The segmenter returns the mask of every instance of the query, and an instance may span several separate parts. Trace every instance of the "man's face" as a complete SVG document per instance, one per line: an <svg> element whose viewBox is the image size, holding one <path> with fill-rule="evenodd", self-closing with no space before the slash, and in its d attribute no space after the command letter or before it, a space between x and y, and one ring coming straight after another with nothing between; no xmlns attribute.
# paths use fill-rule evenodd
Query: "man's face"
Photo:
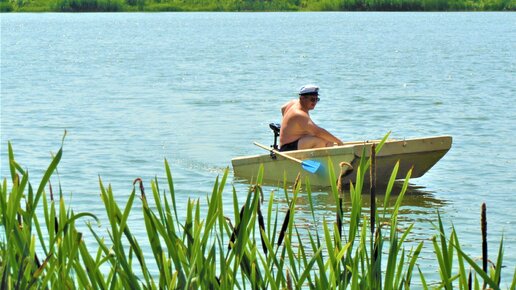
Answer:
<svg viewBox="0 0 516 290"><path fill-rule="evenodd" d="M314 109L316 105L320 99L317 94L314 94L310 95L305 95L301 96L301 101L303 102L303 106L306 106L309 110Z"/></svg>

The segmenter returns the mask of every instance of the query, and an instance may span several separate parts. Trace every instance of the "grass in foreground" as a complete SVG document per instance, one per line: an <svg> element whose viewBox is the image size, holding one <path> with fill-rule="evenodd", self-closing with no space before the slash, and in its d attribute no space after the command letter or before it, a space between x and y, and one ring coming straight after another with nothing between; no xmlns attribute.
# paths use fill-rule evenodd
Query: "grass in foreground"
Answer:
<svg viewBox="0 0 516 290"><path fill-rule="evenodd" d="M374 167L374 160L361 160L356 185L351 185L349 196L344 196L337 186L332 187L337 209L334 218L323 221L322 227L308 232L307 239L302 239L295 221L297 199L301 190L301 182L296 182L291 193L285 184L284 193L290 204L286 214L281 214L274 202L274 193L264 202L261 182L263 171L258 175L256 184L250 186L243 204L239 204L237 191L232 187L234 217L227 217L222 204L228 171L216 179L211 194L207 197L206 216L202 218L200 200L188 200L185 221L179 221L172 175L165 159L166 190L161 189L157 179L150 181L151 195L146 193L141 179L135 179L133 190L123 208L115 201L112 188L99 180L100 193L109 222L108 237L99 236L89 223L98 218L90 213L76 213L65 205L61 188L55 198L50 181L63 154L61 146L36 189L29 183L29 172L16 163L10 142L8 152L12 186L4 179L0 187L0 223L5 232L0 243L0 289L120 289L193 289L197 288L210 289L297 289L302 287L317 289L409 289L412 285L413 275L419 275L423 288L429 288L417 261L424 242L405 250L404 243L412 230L413 224L400 233L398 226L398 214L408 183L409 174L393 208L384 203L381 215L373 208L374 223L362 211L363 173ZM454 228L447 234L440 218L432 241L441 278L438 288L463 289L500 288L503 256L503 238L494 263L488 264L486 249L481 266L462 250ZM142 214L148 236L148 240L136 239L127 221L129 216ZM83 235L76 227L76 222L87 222L96 243L94 249L87 247ZM350 219L345 230L341 205L344 197L352 200ZM153 259L146 260L141 245L151 245ZM392 177L385 193L388 201L394 181ZM132 212L134 203L142 203L142 212ZM330 167L332 185L339 179ZM310 185L306 180L306 193L311 201ZM35 209L43 209L43 218L38 217ZM516 288L516 271L511 286ZM316 222L311 204L313 222ZM392 176L396 176L397 165Z"/></svg>

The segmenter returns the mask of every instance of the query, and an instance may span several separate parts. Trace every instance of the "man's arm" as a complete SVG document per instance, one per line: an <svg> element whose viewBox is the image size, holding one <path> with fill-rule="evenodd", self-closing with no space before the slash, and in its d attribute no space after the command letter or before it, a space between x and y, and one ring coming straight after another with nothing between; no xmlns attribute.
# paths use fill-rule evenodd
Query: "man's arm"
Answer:
<svg viewBox="0 0 516 290"><path fill-rule="evenodd" d="M315 135L326 140L330 142L335 143L338 145L343 145L343 142L338 138L323 128L319 127L318 126L319 131L318 135Z"/></svg>
<svg viewBox="0 0 516 290"><path fill-rule="evenodd" d="M306 129L313 135L323 139L329 142L335 143L338 145L343 145L343 142L338 138L329 132L325 129L318 126L310 119L309 119L306 124Z"/></svg>

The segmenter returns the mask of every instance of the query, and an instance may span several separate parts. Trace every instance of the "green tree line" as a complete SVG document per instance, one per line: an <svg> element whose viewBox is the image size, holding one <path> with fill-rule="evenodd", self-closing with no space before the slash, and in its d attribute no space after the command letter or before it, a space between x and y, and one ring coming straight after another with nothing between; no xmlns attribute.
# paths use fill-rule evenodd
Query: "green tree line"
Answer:
<svg viewBox="0 0 516 290"><path fill-rule="evenodd" d="M165 11L516 11L516 0L0 0L0 12L125 12L146 11L150 12Z"/></svg>

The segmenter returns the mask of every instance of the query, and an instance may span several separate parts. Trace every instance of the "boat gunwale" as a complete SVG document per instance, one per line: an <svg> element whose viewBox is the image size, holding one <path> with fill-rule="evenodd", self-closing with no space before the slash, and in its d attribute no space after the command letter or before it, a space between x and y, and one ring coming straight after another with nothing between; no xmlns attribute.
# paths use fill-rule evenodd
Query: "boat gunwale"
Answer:
<svg viewBox="0 0 516 290"><path fill-rule="evenodd" d="M281 152L293 157L303 159L314 158L322 158L332 156L345 155L352 154L358 157L362 154L356 154L356 146L372 146L372 144L377 144L381 142L381 140L368 140L366 141L352 141L344 143L344 145L311 149L293 150L295 151ZM385 144L393 144L399 142L423 142L433 140L433 141L441 139L450 141L443 144L439 144L430 150L416 150L404 153L430 152L435 151L447 151L451 148L452 142L452 137L448 135L441 136L422 137L407 139L388 139ZM257 155L253 155L236 157L231 160L233 166L241 164L249 164L249 161L256 159L261 160L265 158L273 161L269 154L259 154ZM350 149L350 152L337 152L345 149ZM379 156L384 155L392 155L390 154L381 154L380 152ZM282 160L287 158L279 156ZM252 163L257 163L256 161Z"/></svg>

